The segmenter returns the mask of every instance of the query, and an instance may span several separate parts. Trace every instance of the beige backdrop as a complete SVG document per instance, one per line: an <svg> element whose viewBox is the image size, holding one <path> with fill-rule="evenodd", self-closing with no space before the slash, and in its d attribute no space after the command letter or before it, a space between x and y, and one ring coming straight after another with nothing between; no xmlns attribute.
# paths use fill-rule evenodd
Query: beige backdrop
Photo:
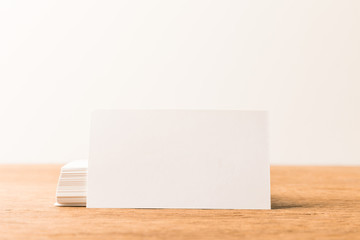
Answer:
<svg viewBox="0 0 360 240"><path fill-rule="evenodd" d="M206 2L219 5L219 14L209 15L205 1L167 1L156 0L143 2L133 0L131 11L150 11L150 15L139 20L136 24L152 24L154 31L141 35L132 25L136 19L131 15L124 15L124 1L0 1L0 163L66 162L78 158L87 158L88 153L89 121L90 112L97 108L152 108L269 110L270 114L271 164L360 164L360 0L237 1L236 9L231 8L231 0ZM217 57L200 51L202 44L209 44L203 34L214 28L219 29L218 42L219 57L235 48L238 53L233 64L224 66L225 75L194 76L190 78L175 77L185 73L179 71L179 75L153 77L124 78L124 66L138 62L151 70L152 62L144 62L139 56L153 45L167 53L173 50L171 45L166 45L166 38L182 40L178 30L165 20L177 12L187 12L185 26L207 19L209 23L207 28L199 28L192 33L204 41L194 43L205 62ZM124 59L124 41L144 43L137 54ZM224 45L221 41L227 32L236 33L236 42ZM241 19L236 29L222 25L222 19L232 19ZM162 36L156 27L168 25L169 35ZM134 36L123 35L130 31ZM234 77L226 75L235 72Z"/></svg>

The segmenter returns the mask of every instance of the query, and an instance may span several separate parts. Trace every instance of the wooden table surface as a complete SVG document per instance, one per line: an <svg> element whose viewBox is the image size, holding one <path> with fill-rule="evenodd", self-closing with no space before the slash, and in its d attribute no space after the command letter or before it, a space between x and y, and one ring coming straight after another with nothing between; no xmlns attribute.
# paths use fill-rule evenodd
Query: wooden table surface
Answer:
<svg viewBox="0 0 360 240"><path fill-rule="evenodd" d="M272 210L187 210L165 209L87 209L83 207L54 207L56 186L61 166L57 165L0 165L0 239L179 239L360 239L360 167L302 167L272 166L271 171Z"/></svg>

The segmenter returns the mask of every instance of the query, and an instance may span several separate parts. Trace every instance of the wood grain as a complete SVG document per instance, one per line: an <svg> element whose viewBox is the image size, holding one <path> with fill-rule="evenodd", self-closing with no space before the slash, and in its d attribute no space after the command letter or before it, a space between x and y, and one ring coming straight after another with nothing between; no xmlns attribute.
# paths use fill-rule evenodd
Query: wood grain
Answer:
<svg viewBox="0 0 360 240"><path fill-rule="evenodd" d="M241 239L360 239L360 167L299 167L275 166L271 167L272 210L188 210L166 209L89 209L78 207L70 207L66 208L54 207L56 186L60 169L60 165L0 165L0 239Z"/></svg>

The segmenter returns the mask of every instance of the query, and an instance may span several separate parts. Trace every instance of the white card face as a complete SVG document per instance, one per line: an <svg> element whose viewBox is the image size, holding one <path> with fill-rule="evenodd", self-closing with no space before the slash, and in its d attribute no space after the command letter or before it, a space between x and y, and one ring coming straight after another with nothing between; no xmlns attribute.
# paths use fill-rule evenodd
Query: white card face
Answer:
<svg viewBox="0 0 360 240"><path fill-rule="evenodd" d="M268 152L267 113L261 111L213 110L98 110L92 114L90 152L88 175L88 188L87 207L92 208L194 208L217 209L270 209L270 182Z"/></svg>

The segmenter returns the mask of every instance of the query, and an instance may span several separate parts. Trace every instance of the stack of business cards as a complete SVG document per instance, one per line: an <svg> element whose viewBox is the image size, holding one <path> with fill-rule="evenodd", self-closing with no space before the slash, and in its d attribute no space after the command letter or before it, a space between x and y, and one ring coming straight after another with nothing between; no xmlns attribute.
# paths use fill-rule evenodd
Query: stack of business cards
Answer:
<svg viewBox="0 0 360 240"><path fill-rule="evenodd" d="M56 206L86 206L87 184L88 160L78 160L69 163L65 165L61 168L61 171L58 183L56 195Z"/></svg>

